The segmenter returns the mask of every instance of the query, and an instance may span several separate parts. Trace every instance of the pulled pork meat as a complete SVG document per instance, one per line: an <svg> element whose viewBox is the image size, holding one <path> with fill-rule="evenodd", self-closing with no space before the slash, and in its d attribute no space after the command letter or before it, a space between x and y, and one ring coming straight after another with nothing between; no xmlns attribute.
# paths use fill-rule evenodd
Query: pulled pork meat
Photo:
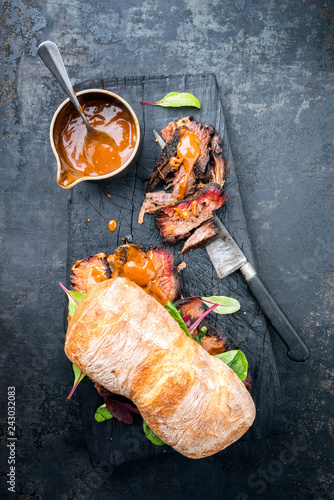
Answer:
<svg viewBox="0 0 334 500"><path fill-rule="evenodd" d="M188 251L207 244L216 232L213 221L205 225L212 217L213 211L219 208L226 199L222 191L225 179L225 166L220 135L216 133L213 126L195 121L191 115L171 122L161 131L162 136L166 143L149 178L145 191L145 198L138 217L138 223L143 224L145 213L155 214L155 220L163 241L167 243L173 243L186 238L193 238L186 242L182 252ZM216 195L216 203L211 203L210 194L213 184ZM199 202L203 193L207 194L207 201L203 203ZM165 184L163 189L151 191L161 183Z"/></svg>

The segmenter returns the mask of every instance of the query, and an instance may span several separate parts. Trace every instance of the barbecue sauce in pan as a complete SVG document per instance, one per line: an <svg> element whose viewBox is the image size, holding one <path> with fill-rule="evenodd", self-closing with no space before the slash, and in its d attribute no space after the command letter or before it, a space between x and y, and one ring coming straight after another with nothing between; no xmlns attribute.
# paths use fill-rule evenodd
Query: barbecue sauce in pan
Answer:
<svg viewBox="0 0 334 500"><path fill-rule="evenodd" d="M69 105L65 107L62 114L57 121L54 133L56 147L60 157L62 170L60 184L66 187L79 177L98 177L116 171L126 162L131 155L136 143L136 126L134 120L129 111L124 108L120 102L106 97L101 97L97 95L85 101L80 98L82 108L92 127L107 133L114 139L115 145L111 153L105 144L94 143L94 168L88 161L83 152L84 139L87 133L85 124L75 108ZM106 166L105 157L109 158Z"/></svg>

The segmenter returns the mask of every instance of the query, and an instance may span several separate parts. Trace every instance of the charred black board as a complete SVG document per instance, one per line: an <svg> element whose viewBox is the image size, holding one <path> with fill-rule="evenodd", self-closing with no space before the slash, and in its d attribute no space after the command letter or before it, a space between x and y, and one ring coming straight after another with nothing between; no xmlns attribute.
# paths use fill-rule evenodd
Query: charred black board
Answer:
<svg viewBox="0 0 334 500"><path fill-rule="evenodd" d="M250 261L254 262L242 207L242 203L215 75L203 75L138 77L91 82L84 82L77 91L86 88L104 88L122 96L131 104L137 114L143 134L142 153L136 165L127 176L112 182L84 182L71 189L68 259L68 270L76 260L102 251L108 254L121 244L124 236L131 234L134 240L148 246L161 245L160 237L152 216L146 215L142 227L137 222L138 214L145 194L145 180L149 175L161 150L153 138L152 128L160 131L170 121L192 114L196 120L213 125L222 137L223 151L228 171L224 189L229 199L217 213ZM215 321L231 334L248 358L252 380L252 393L257 409L257 416L253 426L242 439L256 439L283 432L285 427L279 382L267 323L238 271L222 280L218 279L204 247L182 255L180 251L184 242L178 244L170 247L178 263L185 261L187 265L182 274L182 295L224 295L236 297L241 303L241 309L237 314L222 316L211 314L210 321ZM126 426L114 420L97 424L94 419L95 408L102 402L90 381L85 379L79 386L74 397L80 398L87 443L92 463L96 465L106 463L118 464L164 452L175 453L167 446L154 446L144 437L141 418L137 417L134 426ZM194 108L166 108L138 104L140 100L157 101L170 91L190 92L198 97L202 106L200 111ZM112 234L108 229L109 219L117 219L118 229Z"/></svg>

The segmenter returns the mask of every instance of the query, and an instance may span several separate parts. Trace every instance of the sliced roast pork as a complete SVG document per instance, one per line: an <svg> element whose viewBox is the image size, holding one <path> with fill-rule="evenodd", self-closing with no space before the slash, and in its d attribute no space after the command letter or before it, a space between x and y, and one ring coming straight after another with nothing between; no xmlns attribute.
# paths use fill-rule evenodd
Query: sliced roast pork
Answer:
<svg viewBox="0 0 334 500"><path fill-rule="evenodd" d="M225 181L225 172L226 174L225 162L223 156L223 152L221 146L221 136L218 134L214 134L211 141L211 145L213 164L210 169L212 181L218 184L222 187Z"/></svg>
<svg viewBox="0 0 334 500"><path fill-rule="evenodd" d="M141 224L144 222L144 215L147 213L153 214L158 210L166 207L176 202L177 200L173 193L168 193L162 190L160 191L150 192L146 193L145 199L141 207L138 217L138 223Z"/></svg>
<svg viewBox="0 0 334 500"><path fill-rule="evenodd" d="M198 248L207 244L212 238L218 234L214 224L213 219L208 220L210 221L205 222L195 230L193 234L187 239L181 251L183 254L190 250Z"/></svg>
<svg viewBox="0 0 334 500"><path fill-rule="evenodd" d="M221 137L219 134L215 133L212 137L211 142L211 151L217 154L222 154L221 141Z"/></svg>
<svg viewBox="0 0 334 500"><path fill-rule="evenodd" d="M173 253L161 247L150 249L147 253L153 264L156 271L156 276L155 280L156 286L162 290L168 297L170 301L174 301L179 296L180 288L180 280L175 265Z"/></svg>
<svg viewBox="0 0 334 500"><path fill-rule="evenodd" d="M91 287L100 282L110 278L111 274L110 268L106 258L106 254L102 252L88 257L82 260L79 260L72 266L70 278L71 284L74 290L81 293L86 294Z"/></svg>
<svg viewBox="0 0 334 500"><path fill-rule="evenodd" d="M222 152L220 135L216 133L214 127L195 121L191 115L171 122L161 132L166 143L152 172L146 187L146 196L139 213L138 224L143 223L145 213L155 214L155 220L163 241L172 244L182 239L191 238L185 245L182 252L205 245L216 233L212 223L204 224L212 218L213 211L220 207L226 198L221 191L225 178L225 164ZM165 184L164 190L152 191L161 181Z"/></svg>
<svg viewBox="0 0 334 500"><path fill-rule="evenodd" d="M144 288L147 293L151 295L164 305L169 300L173 301L179 296L180 283L178 273L175 264L173 254L168 250L161 248L152 248L147 251L139 245L127 243L118 247L115 252L106 258L106 254L102 253L88 257L75 263L71 271L71 284L76 291L86 294L91 287L100 282L112 277L125 276L132 280Z"/></svg>
<svg viewBox="0 0 334 500"><path fill-rule="evenodd" d="M145 200L140 210L138 218L138 223L142 225L145 213L153 214L159 210L177 202L179 194L179 187L185 177L185 170L182 164L167 188L173 187L173 192L167 192L163 190L146 193ZM186 193L186 197L192 195L196 189L196 180L194 172L191 172L188 178Z"/></svg>
<svg viewBox="0 0 334 500"><path fill-rule="evenodd" d="M188 297L179 300L175 302L175 305L183 317L188 316L191 321L193 322L199 318L204 312L203 302L200 297Z"/></svg>
<svg viewBox="0 0 334 500"><path fill-rule="evenodd" d="M175 130L173 136L169 142L165 146L161 152L159 157L152 171L148 182L146 186L145 192L147 193L151 191L160 181L165 181L166 177L176 168L170 164L170 160L172 157L176 157L177 151L177 147L180 140L180 136L178 130Z"/></svg>
<svg viewBox="0 0 334 500"><path fill-rule="evenodd" d="M196 177L200 178L204 174L208 162L211 149L210 143L211 137L215 130L213 126L200 123L194 120L192 115L173 122L171 122L161 132L163 139L168 143L173 137L176 130L180 128L187 128L197 136L200 141L200 146L201 152L194 168L195 168Z"/></svg>
<svg viewBox="0 0 334 500"><path fill-rule="evenodd" d="M207 328L206 335L201 343L202 347L206 349L210 354L218 354L218 353L236 349L238 348L236 341L231 337L229 333L222 328L213 325L204 319L200 324L200 328L205 327Z"/></svg>
<svg viewBox="0 0 334 500"><path fill-rule="evenodd" d="M218 184L222 187L224 185L225 179L225 163L224 159L222 155L218 155L214 152L213 155L214 166L210 168L211 177L212 181Z"/></svg>
<svg viewBox="0 0 334 500"><path fill-rule="evenodd" d="M199 226L204 222L212 218L213 212L219 208L226 200L225 196L222 192L220 186L214 183L210 183L196 193L193 197L187 198L168 207L160 210L156 214L156 224L160 232L162 240L167 243L175 243L181 239L188 238L193 230Z"/></svg>

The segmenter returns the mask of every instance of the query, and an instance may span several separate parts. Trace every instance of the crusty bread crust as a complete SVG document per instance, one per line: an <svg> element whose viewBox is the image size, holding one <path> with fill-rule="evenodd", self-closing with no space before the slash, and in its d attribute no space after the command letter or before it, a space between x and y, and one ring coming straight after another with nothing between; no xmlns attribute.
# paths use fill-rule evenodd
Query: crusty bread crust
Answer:
<svg viewBox="0 0 334 500"><path fill-rule="evenodd" d="M255 420L255 408L252 398L239 378L225 363L210 355L200 346L185 334L166 309L153 298L147 295L141 288L125 278L115 278L95 285L84 298L70 321L66 337L65 351L68 358L90 377L110 391L127 397L138 407L144 420L157 435L181 454L191 458L202 458L220 451L240 438Z"/></svg>

